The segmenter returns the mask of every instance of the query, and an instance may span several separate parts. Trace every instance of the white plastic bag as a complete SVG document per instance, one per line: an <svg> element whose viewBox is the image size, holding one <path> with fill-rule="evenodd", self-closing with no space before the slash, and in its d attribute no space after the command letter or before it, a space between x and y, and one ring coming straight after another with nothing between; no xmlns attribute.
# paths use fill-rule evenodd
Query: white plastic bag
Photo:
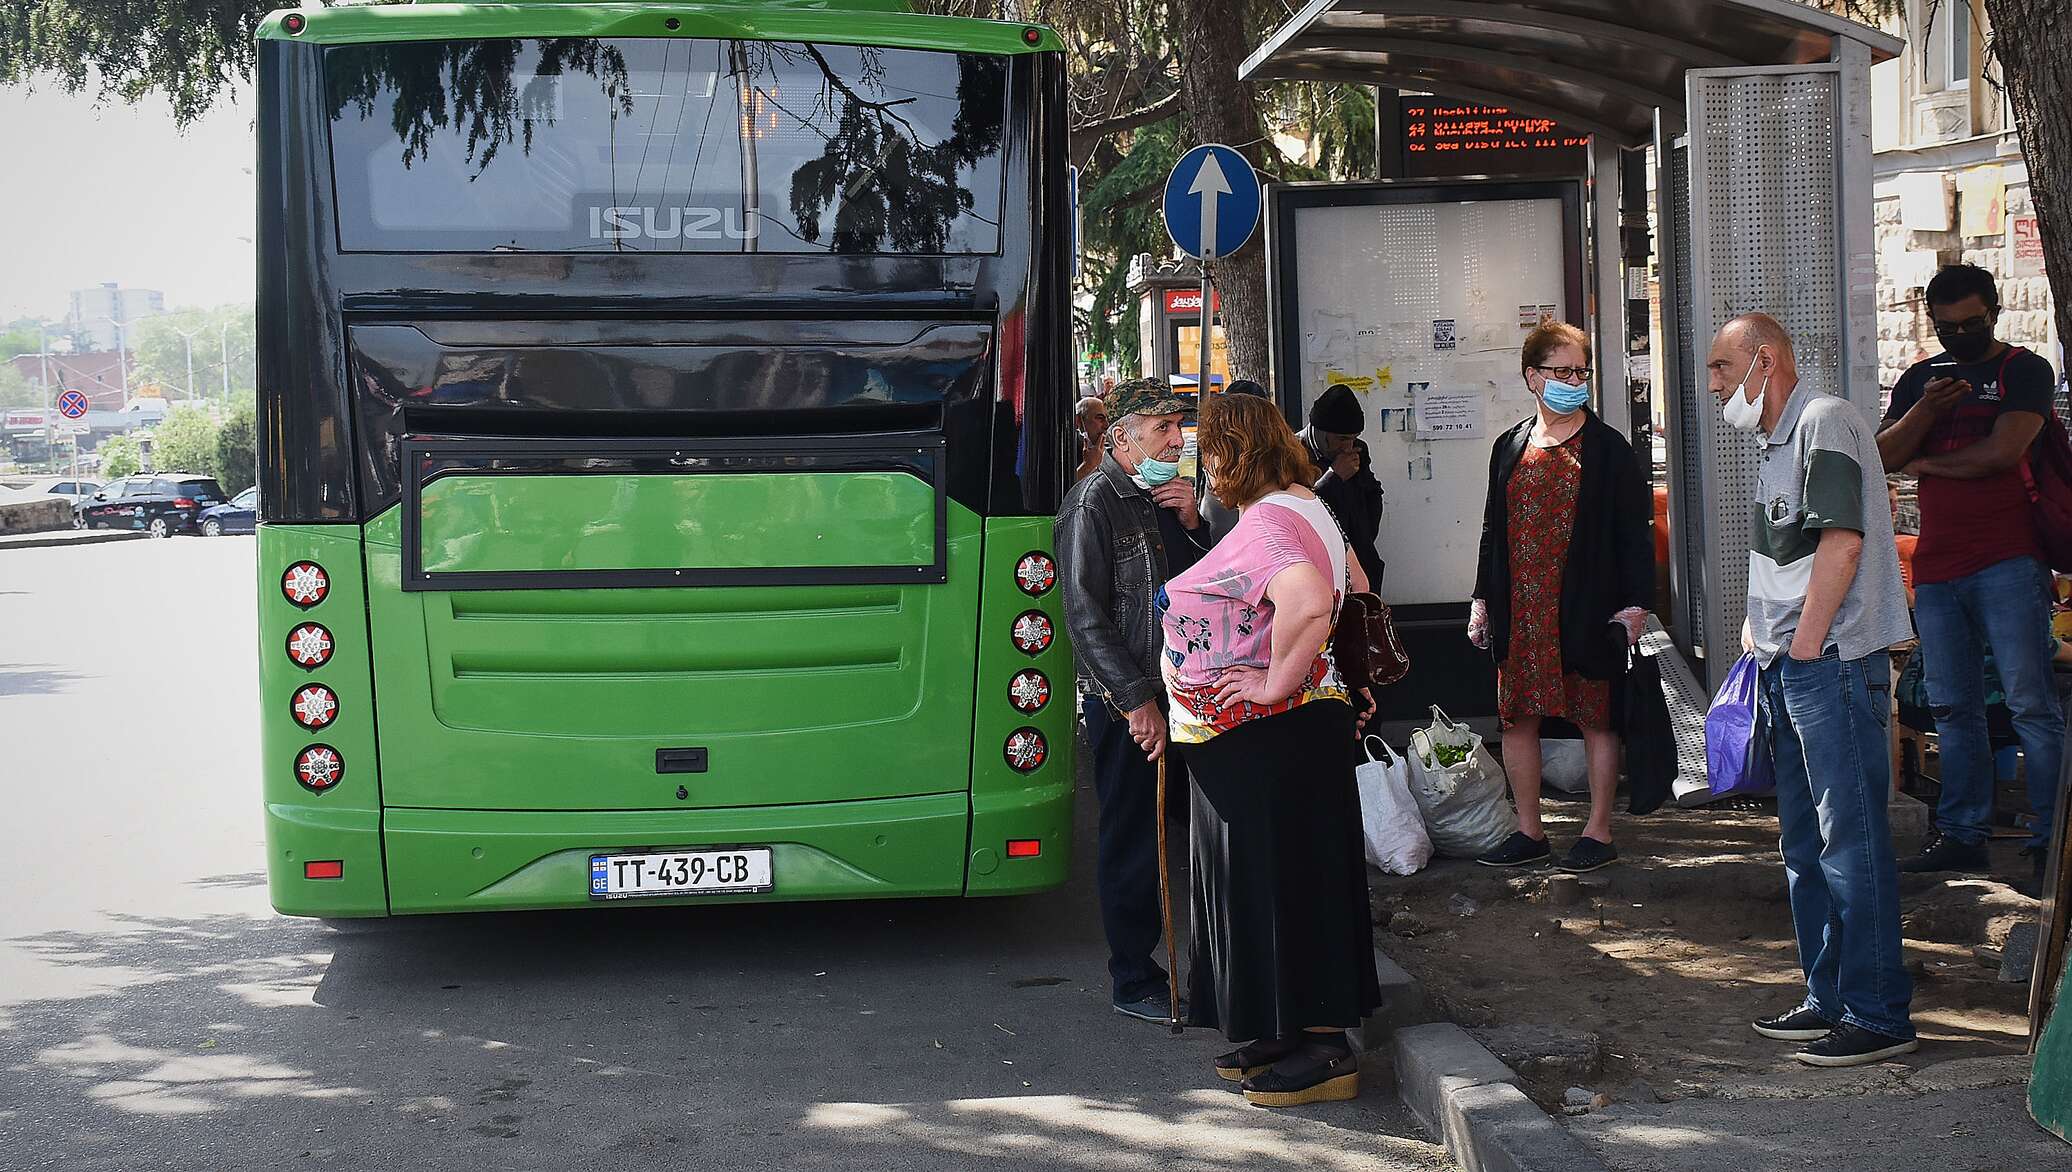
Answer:
<svg viewBox="0 0 2072 1172"><path fill-rule="evenodd" d="M1541 776L1543 785L1570 794L1582 794L1588 792L1588 765L1585 741L1571 738L1546 738L1541 741Z"/></svg>
<svg viewBox="0 0 2072 1172"><path fill-rule="evenodd" d="M1418 806L1436 853L1449 857L1475 858L1500 846L1517 826L1507 796L1507 783L1501 767L1487 751L1479 734L1452 721L1439 707L1432 706L1433 726L1413 732L1410 747L1411 795ZM1453 764L1441 764L1435 749L1461 750Z"/></svg>
<svg viewBox="0 0 2072 1172"><path fill-rule="evenodd" d="M1367 761L1356 768L1356 773L1367 862L1390 874L1411 875L1422 869L1434 853L1421 813L1409 790L1409 765L1376 735L1363 738Z"/></svg>

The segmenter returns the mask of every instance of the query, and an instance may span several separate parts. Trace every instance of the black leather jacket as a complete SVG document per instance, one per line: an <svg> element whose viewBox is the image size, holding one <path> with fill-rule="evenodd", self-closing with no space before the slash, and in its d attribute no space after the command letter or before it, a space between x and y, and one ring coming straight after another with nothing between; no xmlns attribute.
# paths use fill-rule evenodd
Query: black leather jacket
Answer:
<svg viewBox="0 0 2072 1172"><path fill-rule="evenodd" d="M1158 664L1164 639L1154 599L1171 572L1177 573L1199 560L1209 539L1206 524L1191 533L1181 527L1172 511L1158 508L1111 454L1067 494L1055 522L1055 538L1068 628L1077 662L1077 681L1082 694L1104 696L1115 710L1124 714L1158 698L1164 691Z"/></svg>

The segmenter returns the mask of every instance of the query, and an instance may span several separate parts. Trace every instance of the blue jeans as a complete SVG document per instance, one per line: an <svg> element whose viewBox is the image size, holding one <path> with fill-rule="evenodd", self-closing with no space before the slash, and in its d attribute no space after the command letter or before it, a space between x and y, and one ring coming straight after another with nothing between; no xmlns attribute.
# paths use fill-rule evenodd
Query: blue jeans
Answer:
<svg viewBox="0 0 2072 1172"><path fill-rule="evenodd" d="M1985 705L1984 656L1990 648L2024 757L2030 802L2037 818L2029 844L2039 848L2048 842L2059 782L2065 719L2054 694L2049 578L2035 558L2013 558L1951 582L1919 585L1916 594L1916 621L1924 663L1924 678L1939 738L1942 789L1935 822L1942 834L1961 843L1985 843L1994 807L1995 778Z"/></svg>
<svg viewBox="0 0 2072 1172"><path fill-rule="evenodd" d="M1890 658L1885 651L1846 662L1832 651L1819 659L1802 663L1782 654L1761 675L1761 709L1771 731L1782 852L1798 947L1808 986L1807 1004L1828 1021L1846 1022L1898 1039L1914 1037L1909 1012L1912 982L1903 964L1897 871L1887 809L1892 784L1886 732L1890 700Z"/></svg>

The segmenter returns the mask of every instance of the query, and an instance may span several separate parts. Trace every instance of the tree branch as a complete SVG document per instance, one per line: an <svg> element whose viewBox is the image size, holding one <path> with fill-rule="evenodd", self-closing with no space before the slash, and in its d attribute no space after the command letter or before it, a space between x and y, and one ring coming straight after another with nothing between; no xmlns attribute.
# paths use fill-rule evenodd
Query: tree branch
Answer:
<svg viewBox="0 0 2072 1172"><path fill-rule="evenodd" d="M1181 110L1181 97L1177 90L1152 104L1119 114L1099 119L1073 127L1069 133L1074 144L1088 144L1111 135L1131 130L1163 120Z"/></svg>

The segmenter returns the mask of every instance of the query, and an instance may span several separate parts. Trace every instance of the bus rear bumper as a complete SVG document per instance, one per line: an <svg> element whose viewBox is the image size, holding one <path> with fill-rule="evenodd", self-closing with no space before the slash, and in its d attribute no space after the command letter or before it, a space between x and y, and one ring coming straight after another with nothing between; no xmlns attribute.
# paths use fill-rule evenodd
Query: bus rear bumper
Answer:
<svg viewBox="0 0 2072 1172"><path fill-rule="evenodd" d="M1045 890L1063 884L1069 867L1071 788L1015 791L974 811L967 792L854 802L709 810L501 811L389 808L377 813L273 806L268 812L272 903L283 914L329 917L587 907L605 903L655 905L1014 894ZM592 854L722 846L769 846L774 890L762 893L600 900L588 894ZM339 879L305 879L304 860L344 860ZM1041 841L1036 857L1007 858L1008 839Z"/></svg>

